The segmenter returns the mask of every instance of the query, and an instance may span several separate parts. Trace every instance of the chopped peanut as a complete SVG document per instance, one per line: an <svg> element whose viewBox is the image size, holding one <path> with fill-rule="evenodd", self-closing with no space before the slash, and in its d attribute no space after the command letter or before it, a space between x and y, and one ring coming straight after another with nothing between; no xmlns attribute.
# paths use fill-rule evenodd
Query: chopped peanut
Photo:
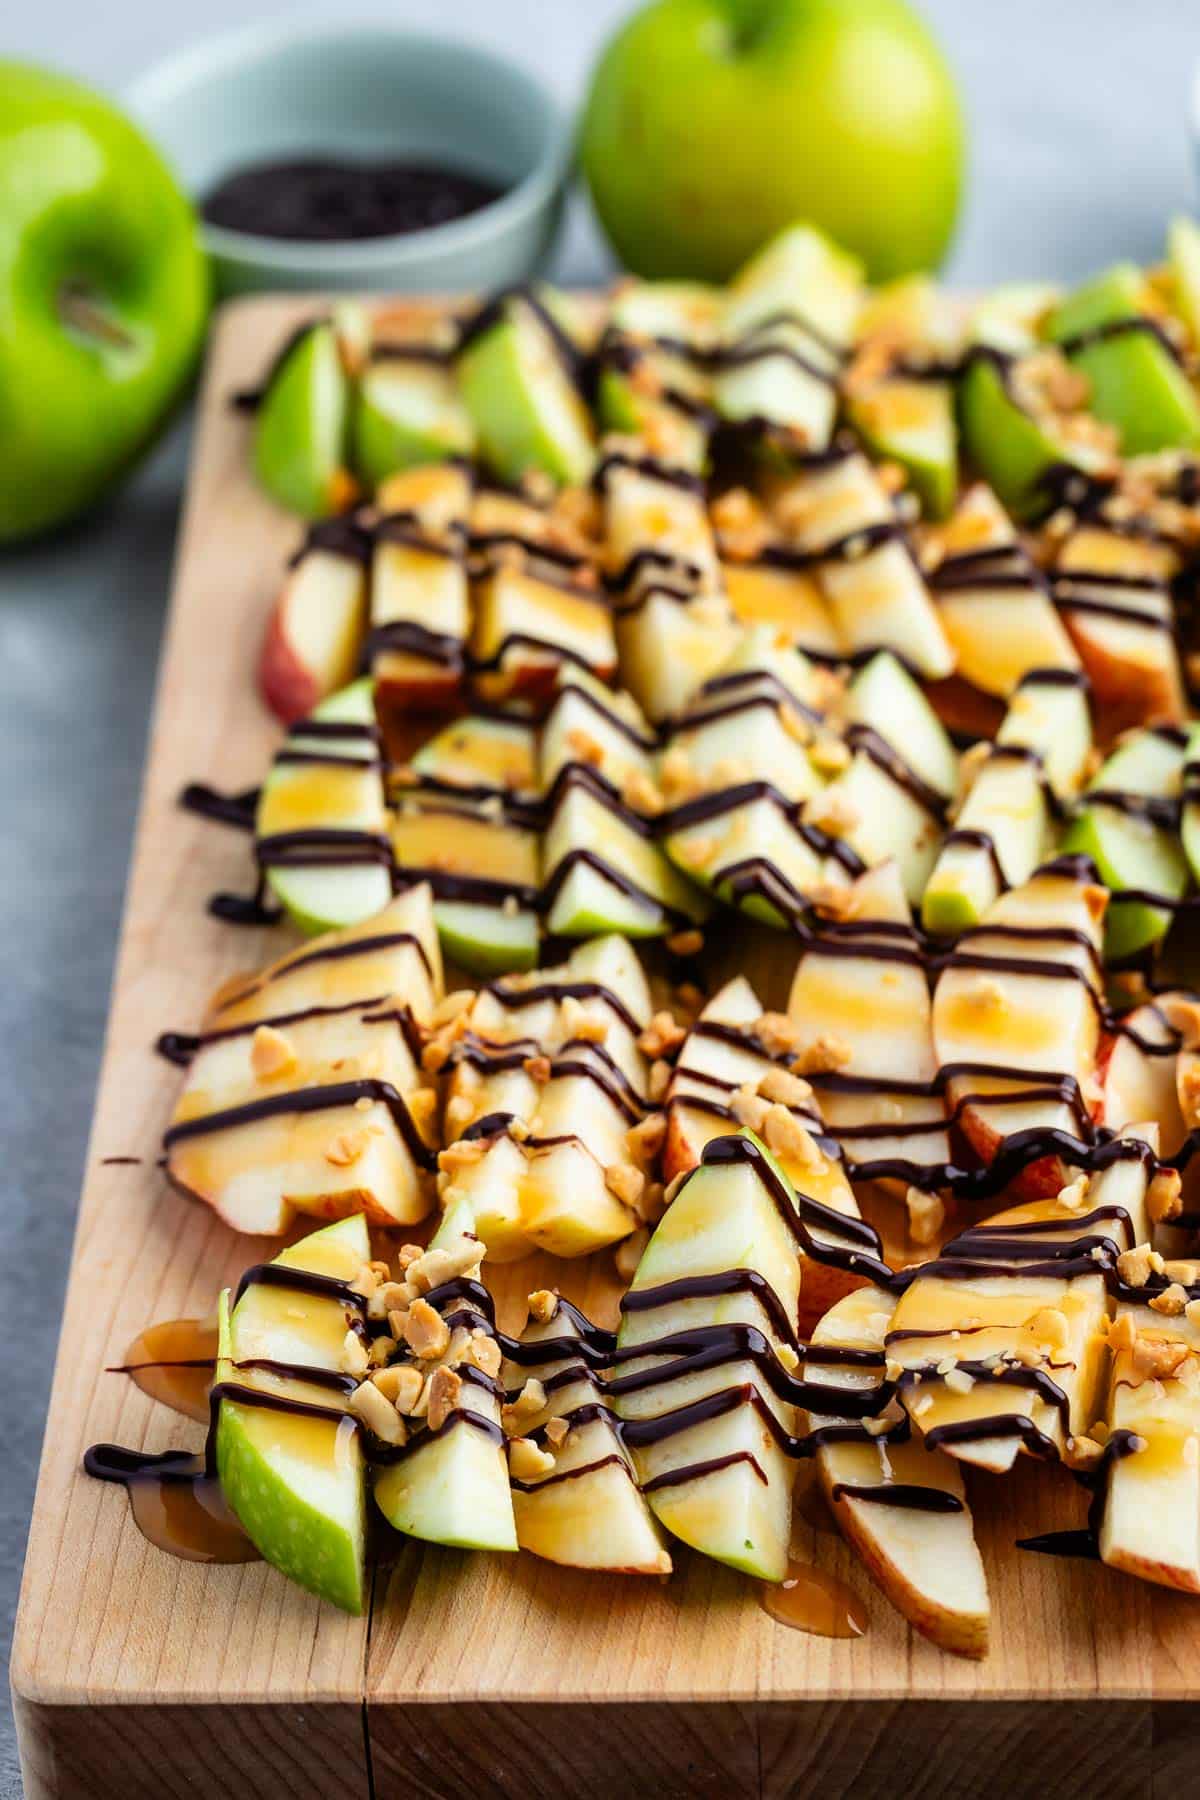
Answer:
<svg viewBox="0 0 1200 1800"><path fill-rule="evenodd" d="M559 1295L554 1290L540 1289L528 1295L529 1316L538 1323L547 1323L553 1320L558 1310Z"/></svg>
<svg viewBox="0 0 1200 1800"><path fill-rule="evenodd" d="M258 1026L253 1035L250 1052L251 1067L259 1080L266 1080L294 1069L297 1063L297 1056L291 1041L280 1031L269 1025L264 1024Z"/></svg>
<svg viewBox="0 0 1200 1800"><path fill-rule="evenodd" d="M908 1237L917 1245L927 1245L938 1241L945 1219L945 1207L940 1197L934 1193L927 1193L913 1186L908 1186L906 1193L906 1205L908 1221Z"/></svg>
<svg viewBox="0 0 1200 1800"><path fill-rule="evenodd" d="M687 1033L670 1012L664 1009L655 1013L649 1024L638 1034L637 1048L650 1059L658 1059L671 1056L681 1047Z"/></svg>
<svg viewBox="0 0 1200 1800"><path fill-rule="evenodd" d="M456 1408L462 1385L462 1377L450 1368L441 1367L434 1370L430 1378L427 1418L430 1429L436 1431L441 1429Z"/></svg>
<svg viewBox="0 0 1200 1800"><path fill-rule="evenodd" d="M1118 1255L1117 1268L1120 1279L1132 1288L1145 1286L1152 1273L1161 1273L1163 1268L1163 1258L1146 1243Z"/></svg>
<svg viewBox="0 0 1200 1800"><path fill-rule="evenodd" d="M517 1436L509 1441L509 1465L511 1475L519 1480L531 1480L549 1473L554 1468L554 1457L541 1449L530 1439Z"/></svg>
<svg viewBox="0 0 1200 1800"><path fill-rule="evenodd" d="M406 1428L395 1406L385 1396L376 1383L367 1380L350 1397L348 1406L372 1434L383 1442L392 1445L404 1444L407 1434Z"/></svg>
<svg viewBox="0 0 1200 1800"><path fill-rule="evenodd" d="M408 1310L404 1328L404 1338L415 1355L422 1360L435 1360L444 1354L450 1342L450 1331L444 1319L426 1300L416 1299Z"/></svg>

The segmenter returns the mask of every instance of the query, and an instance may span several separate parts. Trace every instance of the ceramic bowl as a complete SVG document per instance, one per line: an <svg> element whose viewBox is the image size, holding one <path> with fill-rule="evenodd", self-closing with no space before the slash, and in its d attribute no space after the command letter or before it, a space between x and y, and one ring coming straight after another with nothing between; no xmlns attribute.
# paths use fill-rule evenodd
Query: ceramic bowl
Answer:
<svg viewBox="0 0 1200 1800"><path fill-rule="evenodd" d="M529 277L547 257L559 222L570 160L569 134L554 99L527 72L479 47L379 25L259 26L205 42L152 68L130 86L124 101L162 148L189 192L200 198L226 175L257 160L323 154L439 161L493 180L506 189L501 198L463 219L418 232L346 243L307 243L270 238L206 224L202 227L220 294L270 289L419 292L491 289Z"/></svg>

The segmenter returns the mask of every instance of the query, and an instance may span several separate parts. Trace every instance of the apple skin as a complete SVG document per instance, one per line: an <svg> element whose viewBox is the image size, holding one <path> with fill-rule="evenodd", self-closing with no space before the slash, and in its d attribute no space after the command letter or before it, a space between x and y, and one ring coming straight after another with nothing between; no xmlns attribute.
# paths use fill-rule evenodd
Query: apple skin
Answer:
<svg viewBox="0 0 1200 1800"><path fill-rule="evenodd" d="M626 24L604 51L594 75L580 130L581 163L601 222L625 266L646 277L686 277L723 282L762 244L788 224L810 221L864 260L873 283L936 266L945 254L957 216L964 158L964 127L953 79L927 27L901 0L654 0Z"/></svg>
<svg viewBox="0 0 1200 1800"><path fill-rule="evenodd" d="M73 517L98 501L151 443L195 367L209 306L208 273L191 206L151 143L107 101L67 78L0 60L0 194L4 195L0 254L0 416L0 543L32 536ZM63 324L63 292L82 290L106 329L103 335L80 327Z"/></svg>

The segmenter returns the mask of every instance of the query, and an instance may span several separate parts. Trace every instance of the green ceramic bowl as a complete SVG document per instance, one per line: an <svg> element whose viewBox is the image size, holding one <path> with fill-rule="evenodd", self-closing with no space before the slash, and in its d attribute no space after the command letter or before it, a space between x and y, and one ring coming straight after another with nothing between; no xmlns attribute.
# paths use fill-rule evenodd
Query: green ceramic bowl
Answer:
<svg viewBox="0 0 1200 1800"><path fill-rule="evenodd" d="M290 24L255 27L203 43L148 70L125 94L125 103L165 152L188 191L200 197L231 171L260 159L324 153L437 160L499 182L507 189L499 200L458 221L408 234L334 245L294 242L205 225L204 236L221 294L268 289L419 292L491 289L529 277L547 257L559 222L570 160L570 140L562 116L549 94L524 71L483 49L380 25L298 27Z"/></svg>

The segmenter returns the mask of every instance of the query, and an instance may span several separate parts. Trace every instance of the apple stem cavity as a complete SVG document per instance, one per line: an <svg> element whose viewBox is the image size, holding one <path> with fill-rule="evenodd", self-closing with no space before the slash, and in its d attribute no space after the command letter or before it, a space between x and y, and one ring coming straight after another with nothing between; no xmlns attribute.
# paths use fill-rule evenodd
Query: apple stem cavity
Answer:
<svg viewBox="0 0 1200 1800"><path fill-rule="evenodd" d="M136 340L120 322L105 309L92 290L80 281L65 281L60 285L57 295L57 309L61 320L68 329L91 344L114 350L129 350L135 347Z"/></svg>

